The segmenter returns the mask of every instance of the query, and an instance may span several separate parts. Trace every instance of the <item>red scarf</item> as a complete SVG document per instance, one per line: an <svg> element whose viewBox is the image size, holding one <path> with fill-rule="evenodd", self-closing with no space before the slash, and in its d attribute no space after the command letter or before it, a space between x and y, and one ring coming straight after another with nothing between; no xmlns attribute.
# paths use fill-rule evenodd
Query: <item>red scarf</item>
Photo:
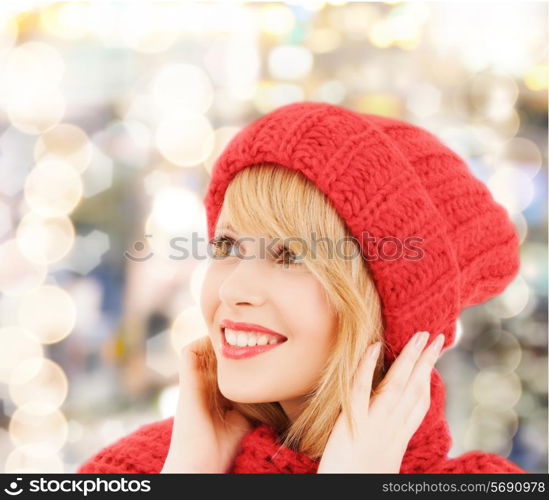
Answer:
<svg viewBox="0 0 549 500"><path fill-rule="evenodd" d="M431 406L423 422L411 440L402 462L400 473L526 473L527 471L498 455L476 451L471 451L455 458L449 458L447 454L452 442L444 413L444 386L441 378L435 368L432 375L431 392ZM173 417L145 425L100 451L77 469L77 473L159 473L163 466L169 447L173 423ZM318 462L303 454L281 446L275 431L265 423L249 431L242 439L235 459L228 473L316 473Z"/></svg>

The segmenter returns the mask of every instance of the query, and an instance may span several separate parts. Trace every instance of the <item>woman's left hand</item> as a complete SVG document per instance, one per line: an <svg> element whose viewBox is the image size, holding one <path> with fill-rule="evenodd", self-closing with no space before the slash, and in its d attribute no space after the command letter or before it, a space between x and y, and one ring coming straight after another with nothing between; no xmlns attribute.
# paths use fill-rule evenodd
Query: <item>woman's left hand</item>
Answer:
<svg viewBox="0 0 549 500"><path fill-rule="evenodd" d="M367 350L357 370L351 391L351 410L355 434L351 434L345 412L341 412L331 433L318 467L318 473L399 473L402 460L410 440L423 420L430 406L430 387L431 373L443 345L444 335L440 334L427 348L423 349L428 338L428 332L418 332L408 342L376 389L376 395L371 397L373 375L379 353L380 343L373 344Z"/></svg>

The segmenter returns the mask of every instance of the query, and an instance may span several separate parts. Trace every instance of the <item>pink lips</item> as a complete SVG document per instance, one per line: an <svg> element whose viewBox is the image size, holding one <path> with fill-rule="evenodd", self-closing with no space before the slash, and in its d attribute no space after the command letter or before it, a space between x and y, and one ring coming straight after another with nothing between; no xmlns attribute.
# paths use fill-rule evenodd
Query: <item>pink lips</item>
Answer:
<svg viewBox="0 0 549 500"><path fill-rule="evenodd" d="M227 328L243 331L250 331L266 333L275 336L288 340L282 335L257 324L233 322L227 319L221 321L222 352L225 357L232 359L239 359L248 358L282 345L282 343L251 346L242 347L229 345L225 340L224 329Z"/></svg>

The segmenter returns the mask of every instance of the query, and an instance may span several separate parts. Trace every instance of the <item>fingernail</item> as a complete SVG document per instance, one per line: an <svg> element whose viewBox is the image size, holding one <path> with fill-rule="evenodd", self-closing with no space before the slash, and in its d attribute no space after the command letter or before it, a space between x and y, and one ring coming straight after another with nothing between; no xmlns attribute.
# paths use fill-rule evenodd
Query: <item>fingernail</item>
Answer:
<svg viewBox="0 0 549 500"><path fill-rule="evenodd" d="M381 345L381 341L380 343L379 341L375 343L371 349L370 354L370 358L375 360L379 356Z"/></svg>
<svg viewBox="0 0 549 500"><path fill-rule="evenodd" d="M429 334L427 331L423 331L417 333L414 339L414 343L417 349L422 349L426 343L429 336Z"/></svg>
<svg viewBox="0 0 549 500"><path fill-rule="evenodd" d="M436 338L434 342L433 343L433 351L438 355L444 343L445 337L443 333L440 333Z"/></svg>

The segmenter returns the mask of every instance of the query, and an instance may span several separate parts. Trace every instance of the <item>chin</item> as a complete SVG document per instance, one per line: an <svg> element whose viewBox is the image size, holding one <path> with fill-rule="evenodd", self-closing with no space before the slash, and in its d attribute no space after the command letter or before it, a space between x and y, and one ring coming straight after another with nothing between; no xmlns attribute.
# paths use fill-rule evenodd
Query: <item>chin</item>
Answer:
<svg viewBox="0 0 549 500"><path fill-rule="evenodd" d="M273 398L266 398L270 393L263 388L258 388L242 387L241 384L227 384L219 380L218 383L221 394L230 401L238 403L263 403L275 401L277 400Z"/></svg>

